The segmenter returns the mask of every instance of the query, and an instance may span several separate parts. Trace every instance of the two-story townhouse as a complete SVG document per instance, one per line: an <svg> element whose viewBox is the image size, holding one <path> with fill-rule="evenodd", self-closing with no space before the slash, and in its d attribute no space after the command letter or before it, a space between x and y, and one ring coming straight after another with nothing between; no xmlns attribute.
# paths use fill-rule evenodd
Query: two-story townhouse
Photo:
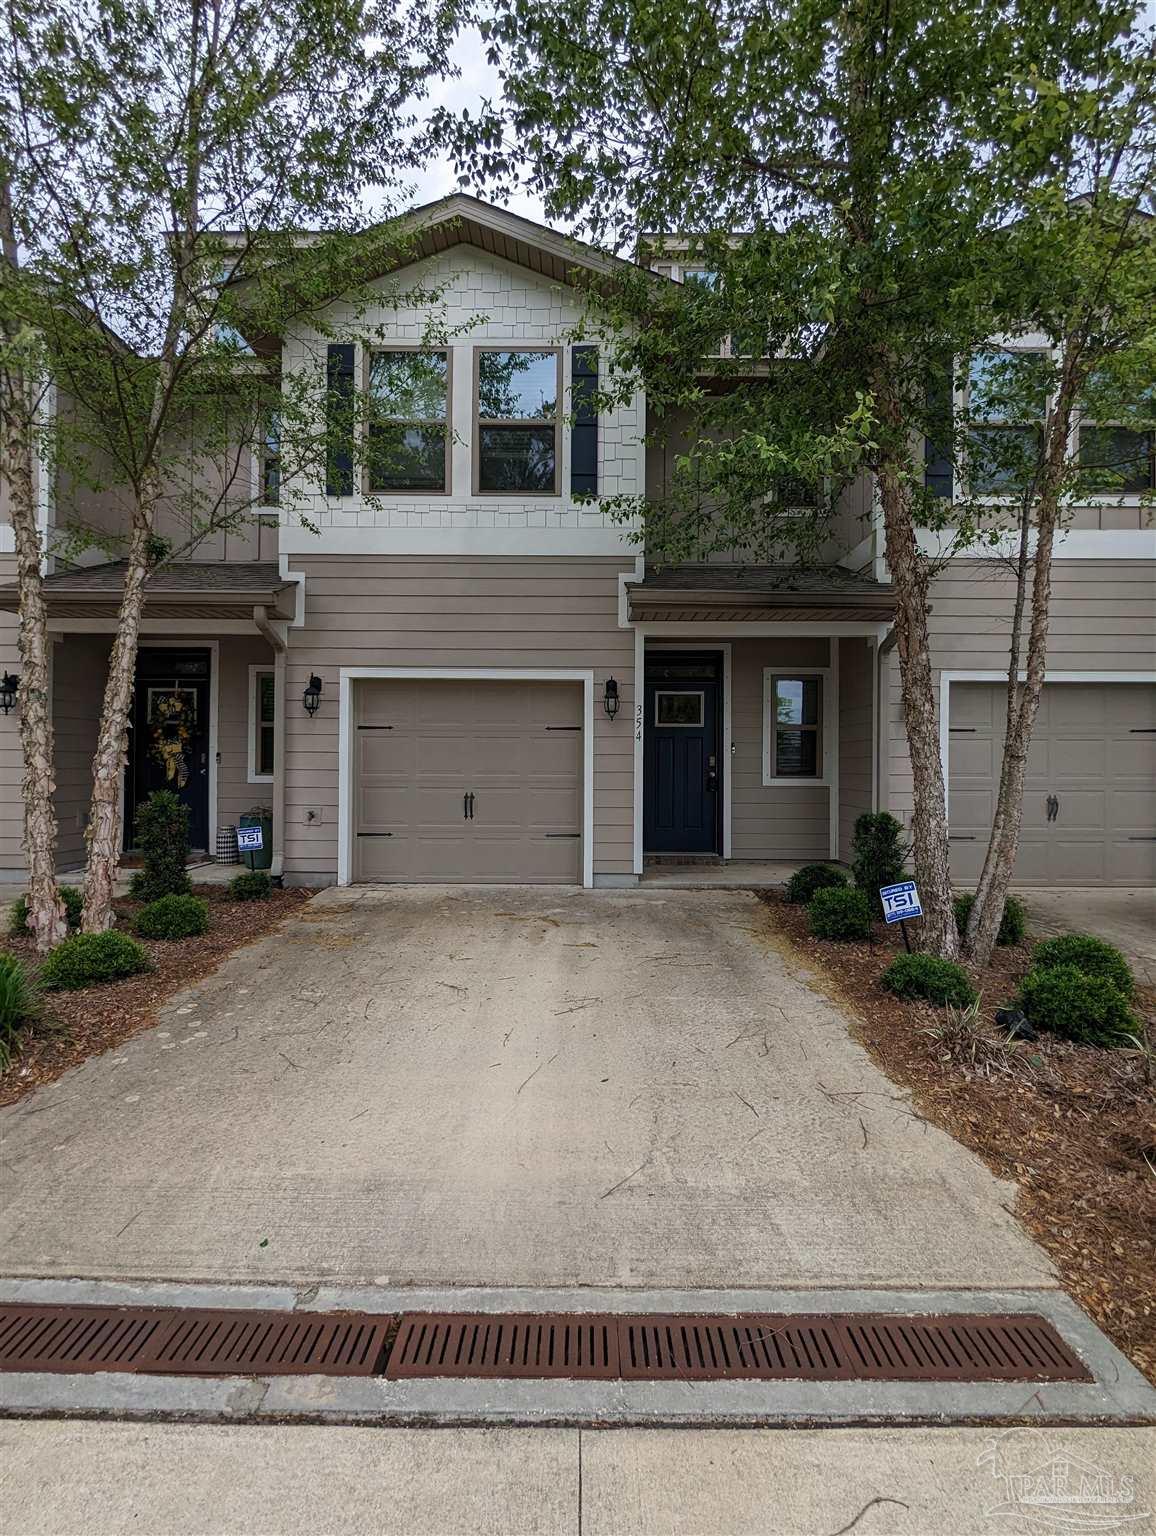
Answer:
<svg viewBox="0 0 1156 1536"><path fill-rule="evenodd" d="M274 871L293 883L441 881L633 885L654 857L787 863L847 856L855 816L874 807L909 810L909 782L890 633L893 611L869 484L845 496L825 565L756 567L725 559L664 569L648 564L633 527L611 519L596 498L658 491L667 469L661 445L648 446L642 398L596 417L587 394L600 369L597 347L572 339L584 305L575 274L596 280L609 266L601 253L475 199L457 196L420 211L409 280L438 292L447 342L431 346L422 313L388 304L364 317L373 344L332 342L333 328L303 324L283 342L282 367L325 367L335 390L352 378L374 393L407 449L396 461L303 487L308 519L273 498L244 527L156 573L146 603L125 793L126 840L131 844L134 807L168 772L159 748L168 700L176 700L190 732L181 793L190 806L196 843L212 854L218 828L259 802L273 810ZM1156 533L1108 498L1080 516L1061 546L1050 678L1029 799L1046 777L1059 817L1027 815L1024 880L1138 884L1156 877L1154 596ZM1005 567L987 557L957 559L935 585L934 622L960 879L972 876L995 766L1000 652L1011 603ZM62 868L81 865L89 767L121 573L107 561L49 574ZM0 720L0 868L19 871L21 757L14 720ZM0 594L0 663L15 671L12 589ZM45 530L69 520L68 492L40 480ZM11 533L0 524L0 568L11 561Z"/></svg>

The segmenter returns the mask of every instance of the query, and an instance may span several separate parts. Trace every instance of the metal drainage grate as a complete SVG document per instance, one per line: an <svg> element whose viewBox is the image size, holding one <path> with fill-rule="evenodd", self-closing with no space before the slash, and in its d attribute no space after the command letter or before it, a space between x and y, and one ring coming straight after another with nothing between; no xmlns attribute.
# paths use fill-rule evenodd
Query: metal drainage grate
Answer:
<svg viewBox="0 0 1156 1536"><path fill-rule="evenodd" d="M292 1313L271 1311L27 1305L0 1307L0 1371L91 1373L105 1371L202 1376L312 1374L343 1376L368 1376L381 1373L393 1317L344 1313Z"/></svg>
<svg viewBox="0 0 1156 1536"><path fill-rule="evenodd" d="M391 1377L556 1377L583 1379L604 1379L620 1377L619 1331L615 1317L578 1314L523 1315L511 1314L436 1315L408 1314L403 1317L385 1373Z"/></svg>
<svg viewBox="0 0 1156 1536"><path fill-rule="evenodd" d="M581 1379L686 1380L755 1379L909 1381L1090 1381L1094 1379L1048 1321L1034 1315L920 1317L864 1314L825 1315L645 1316L543 1314L530 1316L504 1315L405 1314L385 1371L388 1377L525 1377Z"/></svg>

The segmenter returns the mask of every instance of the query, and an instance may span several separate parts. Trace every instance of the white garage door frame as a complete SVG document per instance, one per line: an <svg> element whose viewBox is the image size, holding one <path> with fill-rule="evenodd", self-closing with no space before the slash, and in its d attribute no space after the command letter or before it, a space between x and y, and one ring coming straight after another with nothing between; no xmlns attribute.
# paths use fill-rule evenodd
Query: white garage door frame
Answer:
<svg viewBox="0 0 1156 1536"><path fill-rule="evenodd" d="M941 671L939 706L940 748L945 800L945 811L949 811L950 799L949 751L950 741L950 690L953 682L974 682L1007 683L1007 672L990 670ZM1148 685L1156 683L1156 671L1045 671L1044 685L1055 683L1094 683ZM1026 672L1022 669L1019 674L1020 681L1026 680Z"/></svg>
<svg viewBox="0 0 1156 1536"><path fill-rule="evenodd" d="M353 683L364 680L489 681L581 683L583 687L583 799L582 822L582 886L593 887L594 761L594 671L585 669L378 667L339 668L339 739L338 886L350 885L353 860Z"/></svg>

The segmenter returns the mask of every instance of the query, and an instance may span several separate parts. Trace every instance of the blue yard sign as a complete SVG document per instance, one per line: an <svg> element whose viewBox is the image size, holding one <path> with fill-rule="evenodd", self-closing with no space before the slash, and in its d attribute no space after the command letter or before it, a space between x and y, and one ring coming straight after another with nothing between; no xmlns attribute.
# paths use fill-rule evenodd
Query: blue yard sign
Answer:
<svg viewBox="0 0 1156 1536"><path fill-rule="evenodd" d="M261 826L255 827L240 827L237 831L237 842L239 852L254 852L263 850L263 832Z"/></svg>
<svg viewBox="0 0 1156 1536"><path fill-rule="evenodd" d="M915 881L905 881L880 888L880 897L882 902L885 919L888 924L922 916L923 911Z"/></svg>

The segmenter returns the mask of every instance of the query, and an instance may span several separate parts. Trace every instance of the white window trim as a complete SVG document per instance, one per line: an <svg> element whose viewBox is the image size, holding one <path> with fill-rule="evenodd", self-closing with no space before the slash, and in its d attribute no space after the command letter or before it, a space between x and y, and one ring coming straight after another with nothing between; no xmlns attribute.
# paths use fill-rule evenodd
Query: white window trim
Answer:
<svg viewBox="0 0 1156 1536"><path fill-rule="evenodd" d="M580 683L583 693L582 887L593 888L594 796L594 674L593 669L385 667L340 667L339 672L338 856L337 886L350 886L353 857L353 684L359 680L539 681Z"/></svg>
<svg viewBox="0 0 1156 1536"><path fill-rule="evenodd" d="M825 668L764 667L762 693L762 782L764 787L827 788L837 799L838 785L838 699L837 642L832 642L831 649L832 665ZM774 679L784 677L805 679L818 678L822 682L819 726L822 745L822 773L818 777L776 776L771 773L773 731L769 722Z"/></svg>
<svg viewBox="0 0 1156 1536"><path fill-rule="evenodd" d="M275 761L273 774L264 775L257 772L256 734L259 721L258 676L266 672L272 674L276 682L276 669L271 660L269 663L250 664L248 671L247 748L247 783L252 784L270 784L274 782L277 766ZM275 698L275 719L279 701Z"/></svg>

